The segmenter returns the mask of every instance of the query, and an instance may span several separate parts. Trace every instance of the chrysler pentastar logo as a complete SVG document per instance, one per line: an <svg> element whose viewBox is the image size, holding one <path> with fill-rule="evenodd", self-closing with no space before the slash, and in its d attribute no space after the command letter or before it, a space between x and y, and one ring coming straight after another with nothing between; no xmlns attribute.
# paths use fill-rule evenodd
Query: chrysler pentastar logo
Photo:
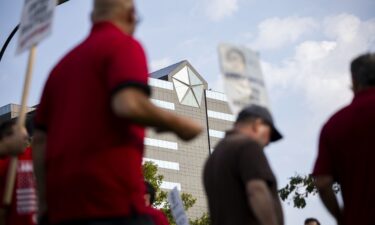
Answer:
<svg viewBox="0 0 375 225"><path fill-rule="evenodd" d="M172 78L173 83L180 103L184 105L192 106L195 107L199 107L201 104L202 97L203 95L204 87L203 83L193 71L187 66L185 66L185 67L175 74Z"/></svg>

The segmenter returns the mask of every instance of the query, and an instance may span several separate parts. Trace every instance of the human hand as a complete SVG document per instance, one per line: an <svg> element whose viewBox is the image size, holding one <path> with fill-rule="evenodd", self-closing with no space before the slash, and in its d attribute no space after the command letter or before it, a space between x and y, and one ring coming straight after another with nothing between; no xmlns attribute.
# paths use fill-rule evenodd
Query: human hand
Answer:
<svg viewBox="0 0 375 225"><path fill-rule="evenodd" d="M191 140L197 136L201 133L203 129L201 125L189 119L181 118L180 119L180 120L178 124L177 123L177 128L175 131L176 134L182 139L186 141L187 141Z"/></svg>
<svg viewBox="0 0 375 225"><path fill-rule="evenodd" d="M12 134L3 138L4 150L4 152L8 155L17 155L23 153L28 144L28 134L26 128L22 126L22 127L15 125L14 127L13 125L13 130Z"/></svg>
<svg viewBox="0 0 375 225"><path fill-rule="evenodd" d="M171 131L166 128L156 128L154 129L156 133L160 134L161 133L170 132L168 131Z"/></svg>

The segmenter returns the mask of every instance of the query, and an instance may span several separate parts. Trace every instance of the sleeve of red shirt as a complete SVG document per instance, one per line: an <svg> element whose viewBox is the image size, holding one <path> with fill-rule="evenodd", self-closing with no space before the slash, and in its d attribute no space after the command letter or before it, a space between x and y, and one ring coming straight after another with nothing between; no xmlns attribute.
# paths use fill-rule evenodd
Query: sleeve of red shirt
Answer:
<svg viewBox="0 0 375 225"><path fill-rule="evenodd" d="M328 134L329 134L327 126L324 126L321 132L319 141L319 145L318 156L314 167L313 174L314 176L327 175L334 175L333 172L333 165L331 149L329 147L329 138Z"/></svg>
<svg viewBox="0 0 375 225"><path fill-rule="evenodd" d="M150 89L148 85L148 72L147 68L146 57L142 47L138 42L130 37L126 37L129 39L124 41L119 44L117 49L111 54L110 58L107 72L106 76L107 82L108 87L113 96L116 92L124 88L131 87L135 87L140 89L150 96Z"/></svg>
<svg viewBox="0 0 375 225"><path fill-rule="evenodd" d="M41 130L46 132L48 128L48 111L50 108L49 109L48 98L48 79L46 83L47 84L45 84L41 99L39 104L37 108L34 120L34 125L36 129Z"/></svg>

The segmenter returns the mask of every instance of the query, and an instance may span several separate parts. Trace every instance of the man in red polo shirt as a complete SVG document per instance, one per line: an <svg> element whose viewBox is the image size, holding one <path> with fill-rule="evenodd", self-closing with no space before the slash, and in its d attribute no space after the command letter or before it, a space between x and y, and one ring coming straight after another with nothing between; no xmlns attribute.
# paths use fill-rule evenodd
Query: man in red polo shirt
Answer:
<svg viewBox="0 0 375 225"><path fill-rule="evenodd" d="M35 121L36 131L34 137L34 169L36 174L40 205L40 213L47 216L50 224L153 224L147 214L144 199L145 190L141 166L144 146L144 126L151 126L160 131L172 131L185 140L190 140L201 132L201 125L158 108L149 101L150 90L148 86L148 75L146 58L142 47L132 36L137 23L133 0L94 0L94 10L92 14L93 27L91 33L84 41L65 56L52 71L46 83L36 115Z"/></svg>
<svg viewBox="0 0 375 225"><path fill-rule="evenodd" d="M352 103L342 109L329 119L322 129L320 138L319 151L313 174L316 178L316 184L319 190L319 194L323 202L332 215L336 218L338 224L351 225L371 225L375 224L375 154L375 54L365 54L355 59L351 65L351 69L354 97ZM335 195L332 190L332 185L336 180L341 186L341 190L344 204L344 208L340 209Z"/></svg>

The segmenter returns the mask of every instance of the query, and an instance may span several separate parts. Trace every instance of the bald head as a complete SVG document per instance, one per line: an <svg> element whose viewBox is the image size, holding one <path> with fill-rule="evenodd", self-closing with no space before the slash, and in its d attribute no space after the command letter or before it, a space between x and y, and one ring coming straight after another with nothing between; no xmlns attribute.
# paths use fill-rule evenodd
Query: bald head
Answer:
<svg viewBox="0 0 375 225"><path fill-rule="evenodd" d="M114 23L127 33L131 33L134 32L135 24L135 8L133 0L94 0L94 8L91 16L94 23L104 21L110 21Z"/></svg>

